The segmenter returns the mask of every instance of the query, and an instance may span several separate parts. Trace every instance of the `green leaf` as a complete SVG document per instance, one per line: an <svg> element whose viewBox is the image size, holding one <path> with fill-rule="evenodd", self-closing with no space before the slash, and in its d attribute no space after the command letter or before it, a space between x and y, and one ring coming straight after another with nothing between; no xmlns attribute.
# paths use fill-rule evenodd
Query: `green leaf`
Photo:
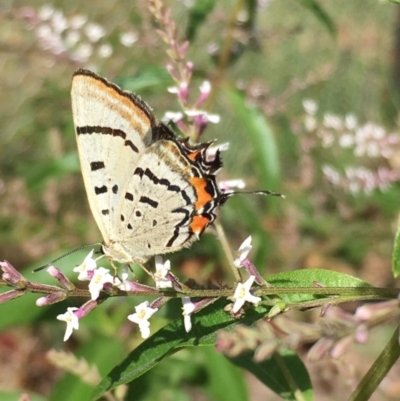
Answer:
<svg viewBox="0 0 400 401"><path fill-rule="evenodd" d="M297 0L305 7L311 11L314 15L325 27L328 30L332 37L336 37L337 34L335 25L334 25L333 21L327 13L316 0Z"/></svg>
<svg viewBox="0 0 400 401"><path fill-rule="evenodd" d="M216 332L221 329L228 329L239 323L248 325L258 320L264 316L269 309L262 306L256 309L248 310L242 319L234 319L227 313L223 309L227 302L225 299L220 299L213 304L201 311L193 317L194 322L193 327L190 333L186 333L181 319L172 322L164 327L133 350L121 364L113 369L94 391L93 399L99 398L104 392L113 388L121 384L128 383L149 370L164 358L182 348L192 346L206 346L214 345L216 338ZM178 310L181 306L181 300L174 299L170 301L174 310Z"/></svg>
<svg viewBox="0 0 400 401"><path fill-rule="evenodd" d="M186 333L181 319L172 322L164 327L132 351L122 363L114 368L95 390L93 399L100 397L104 392L124 383L130 382L149 370L167 356L182 348L192 346L207 346L214 345L216 340L216 332L221 329L228 330L238 324L249 325L265 316L269 312L270 307L260 306L255 309L249 309L241 319L234 319L222 309L229 302L223 298L193 316L193 328L190 333ZM371 287L368 283L348 275L326 270L312 269L279 273L266 277L267 281L277 287L311 287L315 281L326 287ZM316 296L309 294L295 294L281 295L282 300L287 303L299 302L313 300ZM181 307L181 300L173 299L169 304L172 309L177 310Z"/></svg>
<svg viewBox="0 0 400 401"><path fill-rule="evenodd" d="M400 225L399 223L395 237L393 254L392 255L392 272L394 277L396 278L399 276L400 272Z"/></svg>
<svg viewBox="0 0 400 401"><path fill-rule="evenodd" d="M131 76L119 78L116 81L117 84L126 90L133 92L140 92L149 89L160 87L164 88L165 87L172 84L173 80L168 72L164 67L155 66L151 67L151 66L140 71L136 74Z"/></svg>
<svg viewBox="0 0 400 401"><path fill-rule="evenodd" d="M34 190L40 189L50 178L61 179L72 172L76 172L80 170L77 152L71 152L63 155L59 158L47 161L39 165L33 165L23 174L26 178L29 189Z"/></svg>
<svg viewBox="0 0 400 401"><path fill-rule="evenodd" d="M279 168L278 149L273 132L259 108L255 106L247 104L245 97L238 91L229 87L226 92L234 111L234 114L244 127L250 143L253 145L255 157L255 163L258 168L258 176L261 183L265 188L274 190L277 184L279 177Z"/></svg>
<svg viewBox="0 0 400 401"><path fill-rule="evenodd" d="M207 390L211 400L226 401L246 401L248 397L246 386L242 372L235 366L225 356L218 352L212 347L203 347L203 351L206 355L207 371L208 369L210 383Z"/></svg>
<svg viewBox="0 0 400 401"><path fill-rule="evenodd" d="M203 24L207 17L213 10L218 0L197 0L190 9L188 19L188 24L186 32L186 36L187 40L194 40L198 30Z"/></svg>
<svg viewBox="0 0 400 401"><path fill-rule="evenodd" d="M234 363L242 368L247 370L257 377L260 381L276 393L286 400L294 401L298 400L298 393L295 395L296 390L301 392L304 400L313 400L313 393L312 386L308 372L305 366L294 351L288 350L282 350L279 354L275 353L272 357L264 361L257 363L253 360L253 353L246 353L230 360Z"/></svg>
<svg viewBox="0 0 400 401"><path fill-rule="evenodd" d="M48 399L45 397L43 397L39 395L28 392L22 389L21 390L7 391L0 391L0 397L1 401L13 401L20 400L22 394L28 394L29 396L29 400L32 401L45 401Z"/></svg>
<svg viewBox="0 0 400 401"><path fill-rule="evenodd" d="M400 4L400 0L387 0L394 3Z"/></svg>
<svg viewBox="0 0 400 401"><path fill-rule="evenodd" d="M265 277L266 281L276 287L309 287L313 285L313 283L318 283L325 287L372 287L369 283L352 276L346 274L328 270L320 269L301 269L292 271L278 273ZM318 297L311 294L283 294L279 296L285 303L295 303L309 301L316 299Z"/></svg>

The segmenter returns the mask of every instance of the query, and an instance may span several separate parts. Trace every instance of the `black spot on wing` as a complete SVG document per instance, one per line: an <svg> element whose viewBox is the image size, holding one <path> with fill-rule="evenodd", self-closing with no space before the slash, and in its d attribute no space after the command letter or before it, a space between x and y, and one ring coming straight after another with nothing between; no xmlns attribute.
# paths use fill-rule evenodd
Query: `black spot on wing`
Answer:
<svg viewBox="0 0 400 401"><path fill-rule="evenodd" d="M137 167L134 172L133 174L135 175L139 175L140 178L142 178L144 173L144 170L142 168L138 167Z"/></svg>
<svg viewBox="0 0 400 401"><path fill-rule="evenodd" d="M115 184L112 188L112 192L115 194L117 194L118 190L118 186L116 185Z"/></svg>
<svg viewBox="0 0 400 401"><path fill-rule="evenodd" d="M139 200L139 202L148 204L149 205L154 208L157 208L158 206L158 202L146 196L141 196Z"/></svg>
<svg viewBox="0 0 400 401"><path fill-rule="evenodd" d="M109 209L105 209L100 212L104 215L108 215L109 213Z"/></svg>
<svg viewBox="0 0 400 401"><path fill-rule="evenodd" d="M95 185L94 190L97 195L105 193L109 190L107 188L104 184L102 187L96 187Z"/></svg>
<svg viewBox="0 0 400 401"><path fill-rule="evenodd" d="M92 162L90 163L91 171L95 171L100 169L105 168L105 165L103 161L95 161L97 162Z"/></svg>
<svg viewBox="0 0 400 401"><path fill-rule="evenodd" d="M126 192L125 196L125 200L126 199L130 201L133 201L134 197L132 193Z"/></svg>

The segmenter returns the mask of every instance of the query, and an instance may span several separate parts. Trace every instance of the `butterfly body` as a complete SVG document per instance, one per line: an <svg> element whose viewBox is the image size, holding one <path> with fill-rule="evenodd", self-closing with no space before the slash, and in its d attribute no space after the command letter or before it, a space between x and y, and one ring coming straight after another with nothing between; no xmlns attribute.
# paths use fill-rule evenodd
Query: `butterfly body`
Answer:
<svg viewBox="0 0 400 401"><path fill-rule="evenodd" d="M134 94L124 91L91 71L79 69L74 74L71 93L73 115L81 167L90 207L104 240L103 251L111 259L123 263L144 263L153 256L175 251L192 244L215 218L215 209L225 201L228 195L221 192L216 184L215 173L221 166L218 152L213 158L206 153L211 143L192 145L187 140L176 137L169 127L157 121L147 104Z"/></svg>

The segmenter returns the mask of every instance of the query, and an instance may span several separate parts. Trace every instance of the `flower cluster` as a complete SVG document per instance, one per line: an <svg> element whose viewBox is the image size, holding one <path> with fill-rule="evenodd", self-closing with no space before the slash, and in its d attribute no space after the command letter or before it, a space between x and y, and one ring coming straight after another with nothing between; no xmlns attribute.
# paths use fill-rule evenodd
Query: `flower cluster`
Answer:
<svg viewBox="0 0 400 401"><path fill-rule="evenodd" d="M186 135L197 141L210 122L216 124L220 122L219 115L209 113L200 107L206 102L210 95L212 89L210 81L204 81L199 88L199 94L196 100L190 105L190 86L194 65L192 61L187 61L186 59L189 42L187 41L180 43L177 37L176 23L172 20L170 12L164 10L161 0L151 0L149 3L149 9L161 27L156 31L163 41L168 47L167 54L171 60L166 67L176 85L167 89L169 92L175 94L182 108L183 112L176 112L170 111L165 113L163 121L171 121Z"/></svg>
<svg viewBox="0 0 400 401"><path fill-rule="evenodd" d="M348 160L350 156L350 164L340 169L328 164L322 165L322 171L326 180L335 186L353 194L363 192L370 195L375 189L384 190L400 179L400 173L393 164L394 157L399 149L400 141L397 133L389 133L383 127L373 123L360 124L352 113L343 117L330 113L325 113L322 117L318 118L318 104L312 100L307 99L302 102L305 113L304 123L305 133L299 138L303 149L307 154L313 149L318 147L332 151L332 147L336 147L339 157L346 154Z"/></svg>
<svg viewBox="0 0 400 401"><path fill-rule="evenodd" d="M374 327L381 326L383 322L397 321L400 315L400 306L399 299L384 302L360 306L353 315L337 307L328 306L323 311L323 319L316 323L300 323L292 321L285 316L281 315L272 322L261 320L256 323L255 327L249 327L241 325L236 326L232 331L219 333L216 348L230 357L237 356L247 351L254 351L254 361L259 362L269 358L273 353L283 348L296 350L303 344L314 343L309 350L307 356L310 361L318 361L327 353L334 358L338 358L344 354L353 342L363 344L367 342L370 330Z"/></svg>
<svg viewBox="0 0 400 401"><path fill-rule="evenodd" d="M17 16L25 21L28 29L33 30L35 36L41 49L49 52L57 58L66 58L79 64L89 62L95 63L95 60L108 58L113 54L114 50L110 42L104 40L106 36L106 29L99 24L89 21L86 15L80 14L76 14L72 16L67 16L60 10L55 9L49 5L45 5L38 11L31 7L25 7L19 10ZM121 44L126 47L131 47L138 39L137 33L133 31L120 32L119 39Z"/></svg>
<svg viewBox="0 0 400 401"><path fill-rule="evenodd" d="M68 340L74 331L79 329L80 320L111 295L126 295L122 291L128 294L139 295L149 294L159 296L152 302L144 301L135 307L135 313L128 315L127 319L138 325L142 337L147 339L150 335L150 326L149 319L171 298L164 291L172 291L176 293L182 293L189 290L186 294L190 294L190 289L180 283L176 276L171 273L169 260L164 262L160 256L155 258L156 271L151 275L156 285L153 287L129 280L129 269L125 265L120 279L108 269L98 266L98 261L103 255L95 260L93 249L85 258L81 264L73 269L78 275L77 279L81 281L89 281L88 288L91 299L79 307L68 307L66 312L57 316L58 320L65 322L67 326L63 341ZM230 309L232 316L239 316L242 308L246 302L257 305L261 302L261 298L252 294L251 289L255 281L259 284L259 274L249 260L247 256L251 249L251 237L248 237L240 247L236 257L239 262L234 262L238 268L243 267L249 271L249 278L244 282L239 282L231 298L233 302ZM15 270L13 266L7 262L0 262L0 266L3 272L2 279L13 289L0 295L0 303L8 301L17 297L34 288L37 293L41 287L35 283L31 283ZM39 298L36 302L36 306L46 306L65 300L70 292L75 290L74 284L58 269L53 266L49 266L46 271L59 282L62 288L54 287L49 295ZM183 321L186 332L190 332L192 328L191 316L215 301L216 297L197 298L193 301L190 296L182 294ZM44 293L49 290L49 285L42 288Z"/></svg>

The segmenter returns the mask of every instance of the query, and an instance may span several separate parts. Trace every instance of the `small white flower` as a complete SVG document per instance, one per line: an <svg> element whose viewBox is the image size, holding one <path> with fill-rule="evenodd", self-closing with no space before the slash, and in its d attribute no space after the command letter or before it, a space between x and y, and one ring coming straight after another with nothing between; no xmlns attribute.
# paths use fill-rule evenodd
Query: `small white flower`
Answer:
<svg viewBox="0 0 400 401"><path fill-rule="evenodd" d="M311 132L315 130L317 126L317 122L314 116L310 115L308 115L305 117L305 121L304 123L305 127L308 132Z"/></svg>
<svg viewBox="0 0 400 401"><path fill-rule="evenodd" d="M123 291L129 291L131 288L131 286L128 280L129 274L129 266L124 264L121 276L122 280L122 282L118 277L114 277L113 284Z"/></svg>
<svg viewBox="0 0 400 401"><path fill-rule="evenodd" d="M162 119L164 122L172 121L175 123L183 119L183 113L179 112L175 112L167 111Z"/></svg>
<svg viewBox="0 0 400 401"><path fill-rule="evenodd" d="M220 181L218 184L219 188L225 192L227 192L231 191L236 188L238 189L242 189L245 188L246 184L245 183L242 179L234 179L232 180L228 180Z"/></svg>
<svg viewBox="0 0 400 401"><path fill-rule="evenodd" d="M172 86L174 87L168 87L167 90L169 93L175 94L179 93L179 88L176 86Z"/></svg>
<svg viewBox="0 0 400 401"><path fill-rule="evenodd" d="M348 133L346 133L339 138L339 145L344 148L349 148L353 146L354 144L354 138L352 134Z"/></svg>
<svg viewBox="0 0 400 401"><path fill-rule="evenodd" d="M251 241L252 243L252 238L250 235L240 246L237 252L237 256L234 261L234 265L238 268L242 267L242 263L247 257L252 248Z"/></svg>
<svg viewBox="0 0 400 401"><path fill-rule="evenodd" d="M200 87L199 88L201 93L204 94L208 95L210 93L211 89L211 85L209 81L204 81Z"/></svg>
<svg viewBox="0 0 400 401"><path fill-rule="evenodd" d="M347 114L345 118L345 125L348 130L354 130L357 126L357 120L354 114Z"/></svg>
<svg viewBox="0 0 400 401"><path fill-rule="evenodd" d="M99 47L98 52L99 56L103 58L107 58L111 56L113 52L113 49L111 45L109 44L104 44Z"/></svg>
<svg viewBox="0 0 400 401"><path fill-rule="evenodd" d="M170 261L166 260L164 264L163 261L162 257L156 255L155 259L156 271L154 275L155 282L157 288L172 288L172 282L166 278L170 270Z"/></svg>
<svg viewBox="0 0 400 401"><path fill-rule="evenodd" d="M47 20L51 18L55 11L55 9L47 4L40 9L38 13L38 17L42 20Z"/></svg>
<svg viewBox="0 0 400 401"><path fill-rule="evenodd" d="M76 45L80 39L81 37L80 33L78 31L70 30L69 30L66 35L65 41L66 45L70 48Z"/></svg>
<svg viewBox="0 0 400 401"><path fill-rule="evenodd" d="M55 32L59 34L66 30L68 28L68 24L67 20L62 12L57 10L53 14L51 18L51 23Z"/></svg>
<svg viewBox="0 0 400 401"><path fill-rule="evenodd" d="M88 43L81 43L77 48L75 52L74 51L74 56L83 62L86 62L92 54L93 52L93 47Z"/></svg>
<svg viewBox="0 0 400 401"><path fill-rule="evenodd" d="M79 14L71 18L70 23L70 27L73 29L80 29L87 21L87 17Z"/></svg>
<svg viewBox="0 0 400 401"><path fill-rule="evenodd" d="M255 279L255 276L250 276L245 283L238 283L233 297L235 300L232 310L233 313L237 313L242 307L246 301L252 303L256 306L262 299L253 295L250 292L251 287Z"/></svg>
<svg viewBox="0 0 400 401"><path fill-rule="evenodd" d="M203 110L185 110L185 114L190 117L199 117L203 119L208 122L210 122L216 124L220 122L220 116L216 114L210 114Z"/></svg>
<svg viewBox="0 0 400 401"><path fill-rule="evenodd" d="M88 287L91 294L91 296L92 300L96 300L99 296L100 295L100 291L102 290L105 283L114 283L114 278L110 273L109 269L103 268L105 267L101 267L99 268L94 270L94 272L93 277L92 277Z"/></svg>
<svg viewBox="0 0 400 401"><path fill-rule="evenodd" d="M185 331L187 332L191 331L192 327L191 316L195 308L195 305L191 301L190 297L182 297L183 310L184 322Z"/></svg>
<svg viewBox="0 0 400 401"><path fill-rule="evenodd" d="M65 321L67 324L66 331L64 337L64 341L67 341L71 335L73 331L74 330L78 330L79 328L79 320L78 316L74 313L74 311L79 309L75 307L68 307L66 313L58 315L57 319L61 321Z"/></svg>
<svg viewBox="0 0 400 401"><path fill-rule="evenodd" d="M125 32L120 35L120 43L126 47L131 47L138 39L138 34L134 32Z"/></svg>
<svg viewBox="0 0 400 401"><path fill-rule="evenodd" d="M149 307L149 303L150 302L146 301L135 307L136 312L128 316L128 319L134 323L138 324L141 334L144 339L148 338L150 334L150 325L149 321L148 321L153 314L158 311L158 309Z"/></svg>
<svg viewBox="0 0 400 401"><path fill-rule="evenodd" d="M324 126L328 128L331 128L335 130L339 130L342 129L343 124L342 121L339 116L330 113L326 113L324 116L323 123Z"/></svg>
<svg viewBox="0 0 400 401"><path fill-rule="evenodd" d="M77 279L81 281L90 280L90 278L88 275L88 271L92 271L96 269L97 268L97 264L95 259L93 259L93 255L94 251L93 249L86 257L81 265L78 266L73 269L74 272L78 272L79 274Z"/></svg>
<svg viewBox="0 0 400 401"><path fill-rule="evenodd" d="M318 106L316 102L314 100L310 99L304 99L302 102L304 110L305 110L307 114L309 114L314 115L316 112L318 108Z"/></svg>
<svg viewBox="0 0 400 401"><path fill-rule="evenodd" d="M86 26L85 32L88 38L91 42L98 42L106 33L105 29L101 26L99 24L91 23Z"/></svg>

